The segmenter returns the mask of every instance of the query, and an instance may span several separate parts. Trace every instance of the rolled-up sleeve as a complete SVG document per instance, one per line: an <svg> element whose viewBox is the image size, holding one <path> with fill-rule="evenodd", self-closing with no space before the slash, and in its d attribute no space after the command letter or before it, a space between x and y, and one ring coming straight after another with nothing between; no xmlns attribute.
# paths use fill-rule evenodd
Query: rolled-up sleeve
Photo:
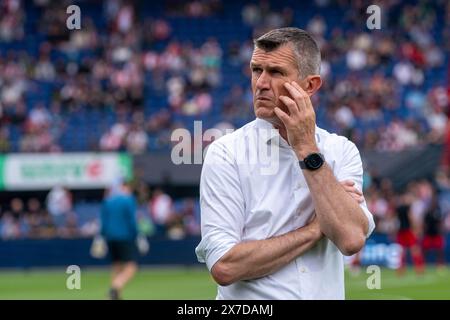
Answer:
<svg viewBox="0 0 450 320"><path fill-rule="evenodd" d="M199 262L205 263L210 271L215 263L229 250L241 240L244 223L244 200L238 173L237 166L231 152L218 140L209 146L202 169L200 184L201 231L201 241L195 250Z"/></svg>
<svg viewBox="0 0 450 320"><path fill-rule="evenodd" d="M349 180L354 181L356 186L358 190L362 191L363 176L363 168L361 159L360 154L357 148L354 143L346 139L343 146L344 154L340 167L337 178L338 181ZM371 234L375 228L375 224L374 219L372 214L367 207L366 201L364 201L360 206L368 220L368 230L366 235L367 239Z"/></svg>

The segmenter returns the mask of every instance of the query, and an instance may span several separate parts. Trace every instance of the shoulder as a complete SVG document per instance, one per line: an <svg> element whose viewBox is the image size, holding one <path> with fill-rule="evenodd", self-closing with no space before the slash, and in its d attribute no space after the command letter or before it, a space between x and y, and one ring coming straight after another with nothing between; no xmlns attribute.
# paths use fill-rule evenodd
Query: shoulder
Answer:
<svg viewBox="0 0 450 320"><path fill-rule="evenodd" d="M242 145L243 142L247 140L253 135L256 128L256 120L253 120L240 128L230 133L226 134L215 140L215 141L208 145L206 152L206 157L209 158L218 156L222 157L225 155L228 157L235 158L236 153Z"/></svg>
<svg viewBox="0 0 450 320"><path fill-rule="evenodd" d="M229 145L236 141L238 141L242 139L242 138L249 137L253 133L257 126L257 121L256 119L252 121L237 129L230 133L224 135L214 141L213 144L216 143L225 145Z"/></svg>
<svg viewBox="0 0 450 320"><path fill-rule="evenodd" d="M318 138L319 149L323 151L325 158L333 162L334 162L340 166L344 166L349 164L362 165L361 157L358 149L354 143L346 137L338 135L335 133L331 133L321 128L316 128L317 140Z"/></svg>
<svg viewBox="0 0 450 320"><path fill-rule="evenodd" d="M316 127L316 133L321 144L322 143L323 143L328 146L336 145L340 146L353 145L355 144L347 138L347 137L339 135L335 133L331 133L326 130L322 128Z"/></svg>
<svg viewBox="0 0 450 320"><path fill-rule="evenodd" d="M335 133L331 133L324 129L316 127L316 133L318 142L321 147L326 153L330 153L335 156L339 158L346 157L350 155L351 156L359 155L359 151L355 144L350 140L347 137L339 135Z"/></svg>

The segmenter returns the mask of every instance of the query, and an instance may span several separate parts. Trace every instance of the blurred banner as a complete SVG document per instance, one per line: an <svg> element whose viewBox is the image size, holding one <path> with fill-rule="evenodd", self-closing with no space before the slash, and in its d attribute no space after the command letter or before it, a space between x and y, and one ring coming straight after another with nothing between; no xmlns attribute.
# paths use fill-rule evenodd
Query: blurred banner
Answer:
<svg viewBox="0 0 450 320"><path fill-rule="evenodd" d="M18 154L0 155L0 190L16 191L17 190L45 190L50 189L56 185L61 185L68 188L85 189L89 189L104 188L109 186L119 178L130 178L132 175L132 159L128 154L122 153L62 153L60 154Z"/></svg>
<svg viewBox="0 0 450 320"><path fill-rule="evenodd" d="M397 269L401 266L401 262L403 251L402 246L398 244L387 239L386 235L380 234L376 234L369 239L363 249L358 255L360 256L344 257L351 262L355 259L359 259L360 264L364 266L374 265L386 267L392 269Z"/></svg>
<svg viewBox="0 0 450 320"><path fill-rule="evenodd" d="M386 151L371 151L365 150L361 152L361 157L367 173L370 172L380 178L389 178L392 182L395 188L399 188L404 187L411 179L433 178L437 167L441 161L444 147L439 144L431 144L400 152ZM167 184L182 185L191 185L199 186L202 164L182 164L176 165L172 160L170 154L164 153L146 153L148 154L137 155L133 157L133 161L135 173L147 183L157 185Z"/></svg>

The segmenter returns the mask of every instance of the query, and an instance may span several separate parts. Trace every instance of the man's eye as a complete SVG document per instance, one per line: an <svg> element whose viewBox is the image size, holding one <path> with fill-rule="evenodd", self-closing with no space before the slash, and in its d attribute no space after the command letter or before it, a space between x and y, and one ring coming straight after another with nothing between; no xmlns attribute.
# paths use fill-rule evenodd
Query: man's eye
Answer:
<svg viewBox="0 0 450 320"><path fill-rule="evenodd" d="M252 72L256 72L257 73L261 72L261 69L259 68L252 68Z"/></svg>

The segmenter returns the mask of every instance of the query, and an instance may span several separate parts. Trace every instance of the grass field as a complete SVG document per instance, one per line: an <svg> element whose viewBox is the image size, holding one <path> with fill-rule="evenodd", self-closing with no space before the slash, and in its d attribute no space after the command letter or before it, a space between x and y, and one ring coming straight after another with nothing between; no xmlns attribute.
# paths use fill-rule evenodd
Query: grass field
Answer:
<svg viewBox="0 0 450 320"><path fill-rule="evenodd" d="M44 271L0 271L0 299L105 299L109 281L109 274L107 269L87 269L81 271L81 290L67 290L66 285L67 274L64 269L53 269ZM450 299L450 269L439 270L429 267L424 276L417 276L411 269L402 277L398 277L393 270L381 269L381 289L367 290L366 281L369 276L364 270L357 276L346 273L346 299ZM135 278L129 284L123 294L124 299L180 299L184 300L197 299L214 299L216 287L205 268L199 268L169 267L167 268L142 268Z"/></svg>

